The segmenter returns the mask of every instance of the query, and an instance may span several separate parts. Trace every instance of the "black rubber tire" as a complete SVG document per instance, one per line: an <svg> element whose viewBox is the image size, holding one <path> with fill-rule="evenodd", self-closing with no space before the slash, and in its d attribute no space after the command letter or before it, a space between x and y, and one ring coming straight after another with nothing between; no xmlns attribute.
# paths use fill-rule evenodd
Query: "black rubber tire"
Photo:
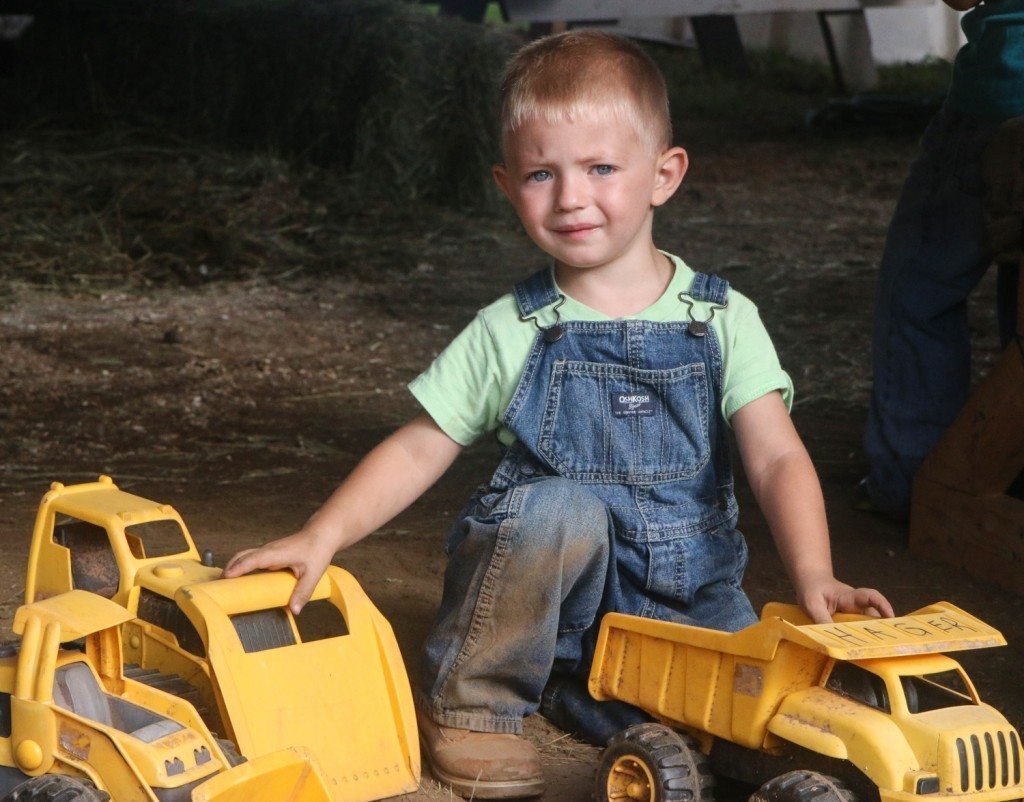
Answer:
<svg viewBox="0 0 1024 802"><path fill-rule="evenodd" d="M694 743L677 732L663 725L647 723L632 726L612 738L602 754L595 785L595 800L599 802L626 799L642 802L707 802L712 798L714 782L707 760Z"/></svg>
<svg viewBox="0 0 1024 802"><path fill-rule="evenodd" d="M828 775L806 770L795 770L771 779L750 797L750 802L856 802L856 795L841 781Z"/></svg>
<svg viewBox="0 0 1024 802"><path fill-rule="evenodd" d="M91 783L67 776L53 774L32 778L20 784L9 792L0 802L109 802L110 796L106 792L97 790Z"/></svg>
<svg viewBox="0 0 1024 802"><path fill-rule="evenodd" d="M229 739L217 737L216 740L228 761L231 768L247 761L247 758L240 753L236 744Z"/></svg>

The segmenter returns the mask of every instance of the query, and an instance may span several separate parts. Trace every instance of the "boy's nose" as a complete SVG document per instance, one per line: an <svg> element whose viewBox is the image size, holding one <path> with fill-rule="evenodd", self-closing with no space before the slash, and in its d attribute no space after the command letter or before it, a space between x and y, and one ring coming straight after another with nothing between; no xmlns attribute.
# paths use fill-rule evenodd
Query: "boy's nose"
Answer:
<svg viewBox="0 0 1024 802"><path fill-rule="evenodd" d="M555 200L557 211L563 212L580 208L585 205L585 191L580 181L576 180L571 177L564 177L559 179Z"/></svg>

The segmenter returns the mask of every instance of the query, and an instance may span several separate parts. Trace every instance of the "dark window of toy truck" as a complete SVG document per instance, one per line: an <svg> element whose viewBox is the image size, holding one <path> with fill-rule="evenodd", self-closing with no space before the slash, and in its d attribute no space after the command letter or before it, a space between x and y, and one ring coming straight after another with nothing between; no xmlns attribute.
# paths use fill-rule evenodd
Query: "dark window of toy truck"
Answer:
<svg viewBox="0 0 1024 802"><path fill-rule="evenodd" d="M170 556L180 554L188 550L188 543L177 521L171 520L161 520L127 526L125 530L129 547L135 557L139 559Z"/></svg>
<svg viewBox="0 0 1024 802"><path fill-rule="evenodd" d="M9 738L12 733L11 694L6 693L0 693L0 737Z"/></svg>
<svg viewBox="0 0 1024 802"><path fill-rule="evenodd" d="M139 618L170 632L174 635L180 647L197 656L205 657L206 651L202 640L195 627L173 600L143 588L140 592L137 611Z"/></svg>
<svg viewBox="0 0 1024 802"><path fill-rule="evenodd" d="M851 663L837 662L834 667L826 684L826 688L841 695L887 713L891 712L888 693L883 678Z"/></svg>
<svg viewBox="0 0 1024 802"><path fill-rule="evenodd" d="M120 575L106 530L100 526L74 518L62 518L55 523L53 535L54 543L69 549L71 558L72 587L109 598L113 597L119 585Z"/></svg>
<svg viewBox="0 0 1024 802"><path fill-rule="evenodd" d="M976 704L968 686L959 671L953 670L920 676L904 676L900 678L910 713L920 713L958 706Z"/></svg>
<svg viewBox="0 0 1024 802"><path fill-rule="evenodd" d="M296 618L296 623L302 642L308 642L347 635L349 631L345 620L340 610L327 599L312 600L305 605L300 613Z"/></svg>
<svg viewBox="0 0 1024 802"><path fill-rule="evenodd" d="M284 607L231 615L231 620L245 651L249 653L295 645L296 641L288 619L289 613ZM309 601L294 619L300 642L308 642L347 635L349 630L342 614L328 599Z"/></svg>

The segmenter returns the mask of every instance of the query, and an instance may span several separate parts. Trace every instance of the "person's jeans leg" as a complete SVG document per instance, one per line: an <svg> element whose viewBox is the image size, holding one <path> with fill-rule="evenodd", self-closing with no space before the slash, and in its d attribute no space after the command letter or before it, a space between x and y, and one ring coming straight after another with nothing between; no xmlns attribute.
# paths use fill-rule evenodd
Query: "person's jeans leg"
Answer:
<svg viewBox="0 0 1024 802"><path fill-rule="evenodd" d="M869 463L868 491L880 510L902 516L908 512L913 474L967 399L970 371L970 348L966 300L989 264L985 253L980 158L997 125L943 110L936 116L922 140L922 150L905 183L891 223L881 264L875 310L872 354L873 386L864 444Z"/></svg>
<svg viewBox="0 0 1024 802"><path fill-rule="evenodd" d="M448 548L450 556L440 611L425 646L424 680L419 698L420 707L436 722L444 726L488 732L520 733L523 716L536 711L554 662L580 662L583 635L595 621L601 600L609 562L610 525L604 503L582 486L561 478L547 477L484 498L455 526Z"/></svg>
<svg viewBox="0 0 1024 802"><path fill-rule="evenodd" d="M997 287L997 303L1000 341L1003 348L1018 339L1018 325L1017 312L1020 275L1020 263L1015 263L999 264Z"/></svg>

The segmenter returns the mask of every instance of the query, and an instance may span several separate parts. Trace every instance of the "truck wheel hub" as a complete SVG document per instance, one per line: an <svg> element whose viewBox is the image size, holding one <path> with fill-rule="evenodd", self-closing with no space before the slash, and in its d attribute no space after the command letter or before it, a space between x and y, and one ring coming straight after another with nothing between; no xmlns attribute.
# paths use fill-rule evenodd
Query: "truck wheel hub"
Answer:
<svg viewBox="0 0 1024 802"><path fill-rule="evenodd" d="M608 776L608 798L613 799L626 799L646 802L652 799L651 789L653 785L653 777L648 769L641 760L631 756L622 756L615 761Z"/></svg>

